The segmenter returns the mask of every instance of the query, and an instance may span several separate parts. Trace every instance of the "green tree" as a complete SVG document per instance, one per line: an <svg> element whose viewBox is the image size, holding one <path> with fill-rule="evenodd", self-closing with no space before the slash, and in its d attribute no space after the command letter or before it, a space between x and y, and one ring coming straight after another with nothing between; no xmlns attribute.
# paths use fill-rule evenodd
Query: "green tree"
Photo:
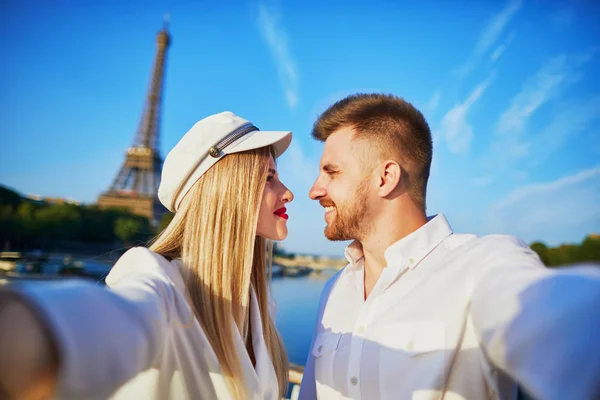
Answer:
<svg viewBox="0 0 600 400"><path fill-rule="evenodd" d="M552 248L548 248L547 252L548 256L548 266L565 266L582 262L596 262L600 261L600 257L598 254L598 245L592 237L590 240L584 240L580 245L568 244L563 244L557 247Z"/></svg>
<svg viewBox="0 0 600 400"><path fill-rule="evenodd" d="M172 220L174 216L174 213L172 213L168 212L163 215L159 223L159 225L157 229L157 233L159 233L163 231L169 224Z"/></svg>
<svg viewBox="0 0 600 400"><path fill-rule="evenodd" d="M550 258L548 252L548 247L542 242L535 242L530 245L530 246L533 251L537 253L541 260L546 266L550 266Z"/></svg>
<svg viewBox="0 0 600 400"><path fill-rule="evenodd" d="M105 210L101 209L96 205L82 206L82 225L81 240L88 242L105 243L114 241L116 237L114 228L116 220L119 216L124 215L122 211L116 212L113 210Z"/></svg>
<svg viewBox="0 0 600 400"><path fill-rule="evenodd" d="M17 207L16 212L15 218L18 222L20 226L20 230L19 228L21 239L26 242L30 241L38 235L39 231L39 227L36 220L36 213L40 206L28 201L24 201Z"/></svg>
<svg viewBox="0 0 600 400"><path fill-rule="evenodd" d="M19 243L21 234L20 230L20 226L11 205L7 204L2 204L0 207L0 249L9 250L15 244Z"/></svg>
<svg viewBox="0 0 600 400"><path fill-rule="evenodd" d="M39 208L35 214L36 224L39 230L39 236L46 239L67 240L76 240L80 238L82 229L81 208L73 204L53 204Z"/></svg>
<svg viewBox="0 0 600 400"><path fill-rule="evenodd" d="M126 247L136 240L147 240L150 233L148 220L145 218L132 215L129 217L119 217L115 222L115 226L114 231L116 236L123 241Z"/></svg>
<svg viewBox="0 0 600 400"><path fill-rule="evenodd" d="M14 210L19 206L22 201L22 196L18 193L12 190L2 186L0 186L0 205L8 205Z"/></svg>
<svg viewBox="0 0 600 400"><path fill-rule="evenodd" d="M581 261L593 261L600 262L600 236L596 235L588 235L583 241L580 247L580 253Z"/></svg>
<svg viewBox="0 0 600 400"><path fill-rule="evenodd" d="M550 248L548 252L550 262L550 266L559 266L564 265L569 263L567 245L562 245L558 247Z"/></svg>

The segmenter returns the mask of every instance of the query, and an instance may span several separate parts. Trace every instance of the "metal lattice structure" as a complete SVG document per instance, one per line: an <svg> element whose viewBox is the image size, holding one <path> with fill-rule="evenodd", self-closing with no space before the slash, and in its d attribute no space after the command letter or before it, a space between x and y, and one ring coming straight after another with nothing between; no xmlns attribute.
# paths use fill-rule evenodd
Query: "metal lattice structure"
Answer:
<svg viewBox="0 0 600 400"><path fill-rule="evenodd" d="M127 150L125 160L116 177L108 190L99 197L98 204L104 208L119 207L128 209L134 213L148 217L154 225L167 210L160 203L157 196L163 160L158 147L159 143L161 104L166 57L166 53L170 43L170 38L165 20L165 25L157 36L157 51L150 82L150 86L139 126L132 146Z"/></svg>

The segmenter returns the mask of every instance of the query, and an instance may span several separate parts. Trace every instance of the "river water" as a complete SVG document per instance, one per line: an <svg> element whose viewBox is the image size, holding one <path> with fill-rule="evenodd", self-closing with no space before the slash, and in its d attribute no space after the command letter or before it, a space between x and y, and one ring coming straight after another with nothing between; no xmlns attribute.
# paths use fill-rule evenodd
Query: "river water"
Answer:
<svg viewBox="0 0 600 400"><path fill-rule="evenodd" d="M325 271L320 274L312 274L308 276L290 278L286 277L274 278L272 284L272 291L276 304L276 325L287 349L290 362L299 365L304 365L307 357L316 321L321 291L328 278L332 277L335 271Z"/></svg>

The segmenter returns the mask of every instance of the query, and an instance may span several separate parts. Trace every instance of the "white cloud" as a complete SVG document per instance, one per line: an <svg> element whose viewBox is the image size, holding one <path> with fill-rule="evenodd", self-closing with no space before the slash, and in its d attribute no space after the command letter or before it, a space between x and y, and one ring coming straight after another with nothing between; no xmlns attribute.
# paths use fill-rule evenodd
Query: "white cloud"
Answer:
<svg viewBox="0 0 600 400"><path fill-rule="evenodd" d="M495 44L509 22L522 6L522 0L510 0L506 5L504 9L497 14L493 16L482 32L476 45L472 53L464 65L457 70L458 77L464 77L469 74L472 70L476 68L490 48Z"/></svg>
<svg viewBox="0 0 600 400"><path fill-rule="evenodd" d="M577 136L591 127L594 122L600 119L600 96L583 101L565 105L558 107L550 122L537 134L532 138L534 153L530 164L539 164L553 153L558 150L569 140L578 140Z"/></svg>
<svg viewBox="0 0 600 400"><path fill-rule="evenodd" d="M570 74L570 67L566 55L563 54L551 60L539 70L534 76L527 80L520 92L513 98L508 109L503 112L498 123L498 133L513 132L519 132L523 130L526 121L537 109L559 94L561 89L568 81Z"/></svg>
<svg viewBox="0 0 600 400"><path fill-rule="evenodd" d="M468 152L473 135L473 131L467 120L467 115L470 108L481 96L485 91L493 79L493 75L478 85L469 96L463 104L458 104L445 114L441 122L441 130L440 134L441 138L445 139L447 145L450 151L454 153L464 153Z"/></svg>
<svg viewBox="0 0 600 400"><path fill-rule="evenodd" d="M496 47L494 51L490 54L490 63L494 63L499 59L517 35L513 31L502 44Z"/></svg>
<svg viewBox="0 0 600 400"><path fill-rule="evenodd" d="M572 23L575 17L575 11L572 9L565 9L555 12L549 16L550 21L556 26L560 28L565 28L569 27Z"/></svg>
<svg viewBox="0 0 600 400"><path fill-rule="evenodd" d="M560 55L550 60L539 69L533 76L526 80L520 91L514 96L506 110L502 112L497 123L495 138L491 145L491 151L495 164L510 166L516 161L532 155L540 149L544 152L554 151L562 143L567 132L575 133L585 128L597 111L596 101L589 104L583 104L572 107L559 108L557 113L554 113L552 122L542 131L541 135L528 134L527 139L523 138L523 134L527 129L529 120L539 109L559 96L568 87L579 80L582 76L581 67L592 59L597 50L593 49L585 53L573 56ZM572 118L573 124L569 124Z"/></svg>
<svg viewBox="0 0 600 400"><path fill-rule="evenodd" d="M498 123L498 133L515 132L520 132L529 118L543 105L559 95L566 87L578 81L582 75L580 68L585 64L592 60L597 51L596 47L586 52L569 58L565 53L552 59L540 68L537 73L526 81L521 90L512 100L508 109L503 112Z"/></svg>
<svg viewBox="0 0 600 400"><path fill-rule="evenodd" d="M474 178L471 182L472 185L475 186L487 186L493 182L494 178L490 176L484 176L482 177Z"/></svg>
<svg viewBox="0 0 600 400"><path fill-rule="evenodd" d="M587 234L591 233L600 228L600 165L547 183L536 183L517 188L489 208L485 216L483 230L487 233L504 233L516 235L529 242L536 240L543 240L553 244L563 241L565 237L583 238Z"/></svg>
<svg viewBox="0 0 600 400"><path fill-rule="evenodd" d="M503 44L499 46L490 54L490 62L493 63L497 61L504 52L505 51L507 46L504 44Z"/></svg>
<svg viewBox="0 0 600 400"><path fill-rule="evenodd" d="M427 106L430 111L435 111L435 110L439 104L439 102L441 98L441 91L439 90L437 90L432 96L428 102Z"/></svg>
<svg viewBox="0 0 600 400"><path fill-rule="evenodd" d="M293 60L284 28L280 24L280 17L278 12L273 8L268 6L263 3L258 3L258 24L261 34L268 45L272 55L276 63L280 81L283 87L285 98L290 108L294 109L298 103L298 76L296 66Z"/></svg>
<svg viewBox="0 0 600 400"><path fill-rule="evenodd" d="M600 47L596 46L594 46L587 51L579 54L575 56L575 63L577 66L585 64L591 61L600 50Z"/></svg>

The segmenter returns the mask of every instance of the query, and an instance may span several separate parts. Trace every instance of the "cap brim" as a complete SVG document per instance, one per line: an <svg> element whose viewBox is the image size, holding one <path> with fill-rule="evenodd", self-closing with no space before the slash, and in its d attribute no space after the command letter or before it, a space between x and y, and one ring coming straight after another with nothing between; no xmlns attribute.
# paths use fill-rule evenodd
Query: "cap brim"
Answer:
<svg viewBox="0 0 600 400"><path fill-rule="evenodd" d="M233 153L246 151L269 146L273 146L276 158L283 154L290 145L292 138L292 131L256 131L246 136L244 140L225 149L225 153Z"/></svg>

